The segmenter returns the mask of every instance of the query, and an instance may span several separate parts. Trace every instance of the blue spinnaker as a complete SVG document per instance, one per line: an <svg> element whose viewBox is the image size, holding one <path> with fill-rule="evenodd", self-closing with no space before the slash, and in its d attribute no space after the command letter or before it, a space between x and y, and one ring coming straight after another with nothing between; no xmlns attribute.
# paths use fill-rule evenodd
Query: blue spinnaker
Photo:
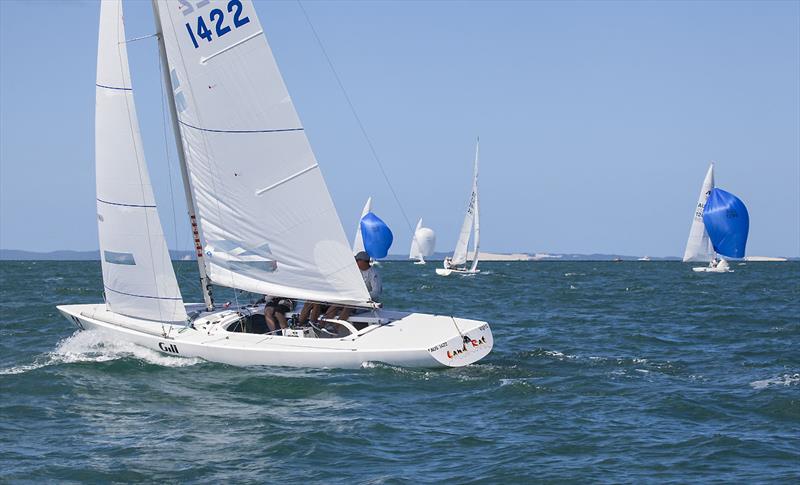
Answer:
<svg viewBox="0 0 800 485"><path fill-rule="evenodd" d="M740 258L744 257L749 228L749 214L743 202L733 194L718 188L713 188L706 202L703 214L703 221L715 251L722 255L734 258Z"/></svg>
<svg viewBox="0 0 800 485"><path fill-rule="evenodd" d="M393 234L387 225L378 217L373 212L369 212L360 220L360 228L365 249L371 258L377 259L386 257L389 249L393 241Z"/></svg>

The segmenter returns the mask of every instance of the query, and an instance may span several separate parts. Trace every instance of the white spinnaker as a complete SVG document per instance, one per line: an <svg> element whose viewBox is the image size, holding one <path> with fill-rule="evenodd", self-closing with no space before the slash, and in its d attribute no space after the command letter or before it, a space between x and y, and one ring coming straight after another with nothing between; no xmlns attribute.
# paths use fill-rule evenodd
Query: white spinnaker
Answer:
<svg viewBox="0 0 800 485"><path fill-rule="evenodd" d="M429 257L433 254L435 247L435 234L433 230L422 225L422 218L420 218L416 227L412 241L409 255L409 259L417 259L423 262L425 257Z"/></svg>
<svg viewBox="0 0 800 485"><path fill-rule="evenodd" d="M209 278L216 284L272 295L369 307L369 295L355 263L337 214L323 178L250 0L198 2L171 0L156 0L159 20L162 27L189 178L203 235Z"/></svg>
<svg viewBox="0 0 800 485"><path fill-rule="evenodd" d="M101 260L107 307L112 312L132 317L165 322L184 322L187 318L160 222L145 160L131 86L121 0L101 1L96 84L95 143L96 157L96 182L98 229Z"/></svg>
<svg viewBox="0 0 800 485"><path fill-rule="evenodd" d="M417 240L417 235L422 227L422 218L420 218L416 226L412 239L409 256L409 259L417 259L421 261L425 259L424 258L420 251L419 244Z"/></svg>
<svg viewBox="0 0 800 485"><path fill-rule="evenodd" d="M455 266L465 264L467 260L468 244L474 226L478 199L477 185L478 179L478 144L476 144L476 152L474 166L474 173L472 189L465 216L456 246L453 255L451 264Z"/></svg>
<svg viewBox="0 0 800 485"><path fill-rule="evenodd" d="M366 214L372 211L372 199L373 198L369 197L366 202L362 210L361 215L357 223L352 249L353 254L356 254L361 251L365 251L361 229L361 221Z"/></svg>
<svg viewBox="0 0 800 485"><path fill-rule="evenodd" d="M712 162L708 170L703 183L693 217L692 223L683 258L683 262L690 261L709 261L713 259L714 255L714 250L703 221L703 215L704 207L711 190L714 188L714 166Z"/></svg>

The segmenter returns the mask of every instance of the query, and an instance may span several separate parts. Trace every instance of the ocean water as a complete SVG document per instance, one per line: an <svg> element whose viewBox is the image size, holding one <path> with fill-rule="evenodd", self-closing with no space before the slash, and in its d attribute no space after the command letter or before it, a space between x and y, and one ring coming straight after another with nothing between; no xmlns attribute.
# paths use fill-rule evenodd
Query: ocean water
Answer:
<svg viewBox="0 0 800 485"><path fill-rule="evenodd" d="M403 262L386 262L381 265L387 306L485 319L491 323L496 347L486 360L464 369L410 370L375 364L359 370L311 370L276 368L239 368L160 354L125 343L105 342L90 332L76 333L74 326L56 314L55 304L96 302L102 297L98 262L0 262L0 482L71 482L154 481L212 483L284 482L367 483L694 482L698 481L799 483L800 477L800 263L747 263L730 274L694 274L687 264L672 262L482 263L483 274L472 277L437 277L432 264L422 267ZM180 281L187 299L199 300L194 263L178 263Z"/></svg>

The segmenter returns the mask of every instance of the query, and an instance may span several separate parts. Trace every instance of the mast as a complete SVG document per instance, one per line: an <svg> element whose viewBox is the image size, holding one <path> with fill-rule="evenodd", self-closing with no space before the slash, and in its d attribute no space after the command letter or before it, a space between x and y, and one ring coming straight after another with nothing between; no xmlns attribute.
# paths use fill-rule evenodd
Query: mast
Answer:
<svg viewBox="0 0 800 485"><path fill-rule="evenodd" d="M197 221L194 199L192 193L184 151L182 138L178 121L174 95L163 36L163 31L158 10L158 0L152 0L158 46L164 85L168 94L168 103L177 150L189 218L191 224L200 278L200 284L207 311L213 310L213 300L211 282L207 274L204 260L201 229Z"/></svg>

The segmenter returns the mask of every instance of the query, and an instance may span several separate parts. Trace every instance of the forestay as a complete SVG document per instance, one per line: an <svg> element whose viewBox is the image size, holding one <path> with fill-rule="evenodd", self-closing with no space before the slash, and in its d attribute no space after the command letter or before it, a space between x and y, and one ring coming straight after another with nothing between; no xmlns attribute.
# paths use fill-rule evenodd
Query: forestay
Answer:
<svg viewBox="0 0 800 485"><path fill-rule="evenodd" d="M97 211L101 261L107 308L112 312L137 318L176 323L185 321L187 317L163 234L145 160L132 92L125 40L121 0L101 1L96 84L95 139Z"/></svg>
<svg viewBox="0 0 800 485"><path fill-rule="evenodd" d="M373 198L369 197L366 202L362 210L361 215L357 224L355 235L353 241L352 251L354 255L361 251L365 250L361 228L361 221L368 213L372 211L372 199Z"/></svg>
<svg viewBox="0 0 800 485"><path fill-rule="evenodd" d="M479 228L478 209L478 171L479 147L476 143L476 150L474 164L474 172L472 189L465 216L456 246L453 255L451 265L456 266L465 264L467 260L468 245L471 234L475 229L473 265L473 271L477 264Z"/></svg>
<svg viewBox="0 0 800 485"><path fill-rule="evenodd" d="M710 261L714 256L714 251L703 221L703 214L705 205L709 195L714 186L714 166L712 162L709 168L703 183L693 217L692 223L683 258L683 262L692 261Z"/></svg>
<svg viewBox="0 0 800 485"><path fill-rule="evenodd" d="M157 10L164 41L187 168L203 236L208 274L213 283L258 293L363 306L370 306L368 292L355 264L334 205L266 39L251 0L198 1L190 0L157 0Z"/></svg>

